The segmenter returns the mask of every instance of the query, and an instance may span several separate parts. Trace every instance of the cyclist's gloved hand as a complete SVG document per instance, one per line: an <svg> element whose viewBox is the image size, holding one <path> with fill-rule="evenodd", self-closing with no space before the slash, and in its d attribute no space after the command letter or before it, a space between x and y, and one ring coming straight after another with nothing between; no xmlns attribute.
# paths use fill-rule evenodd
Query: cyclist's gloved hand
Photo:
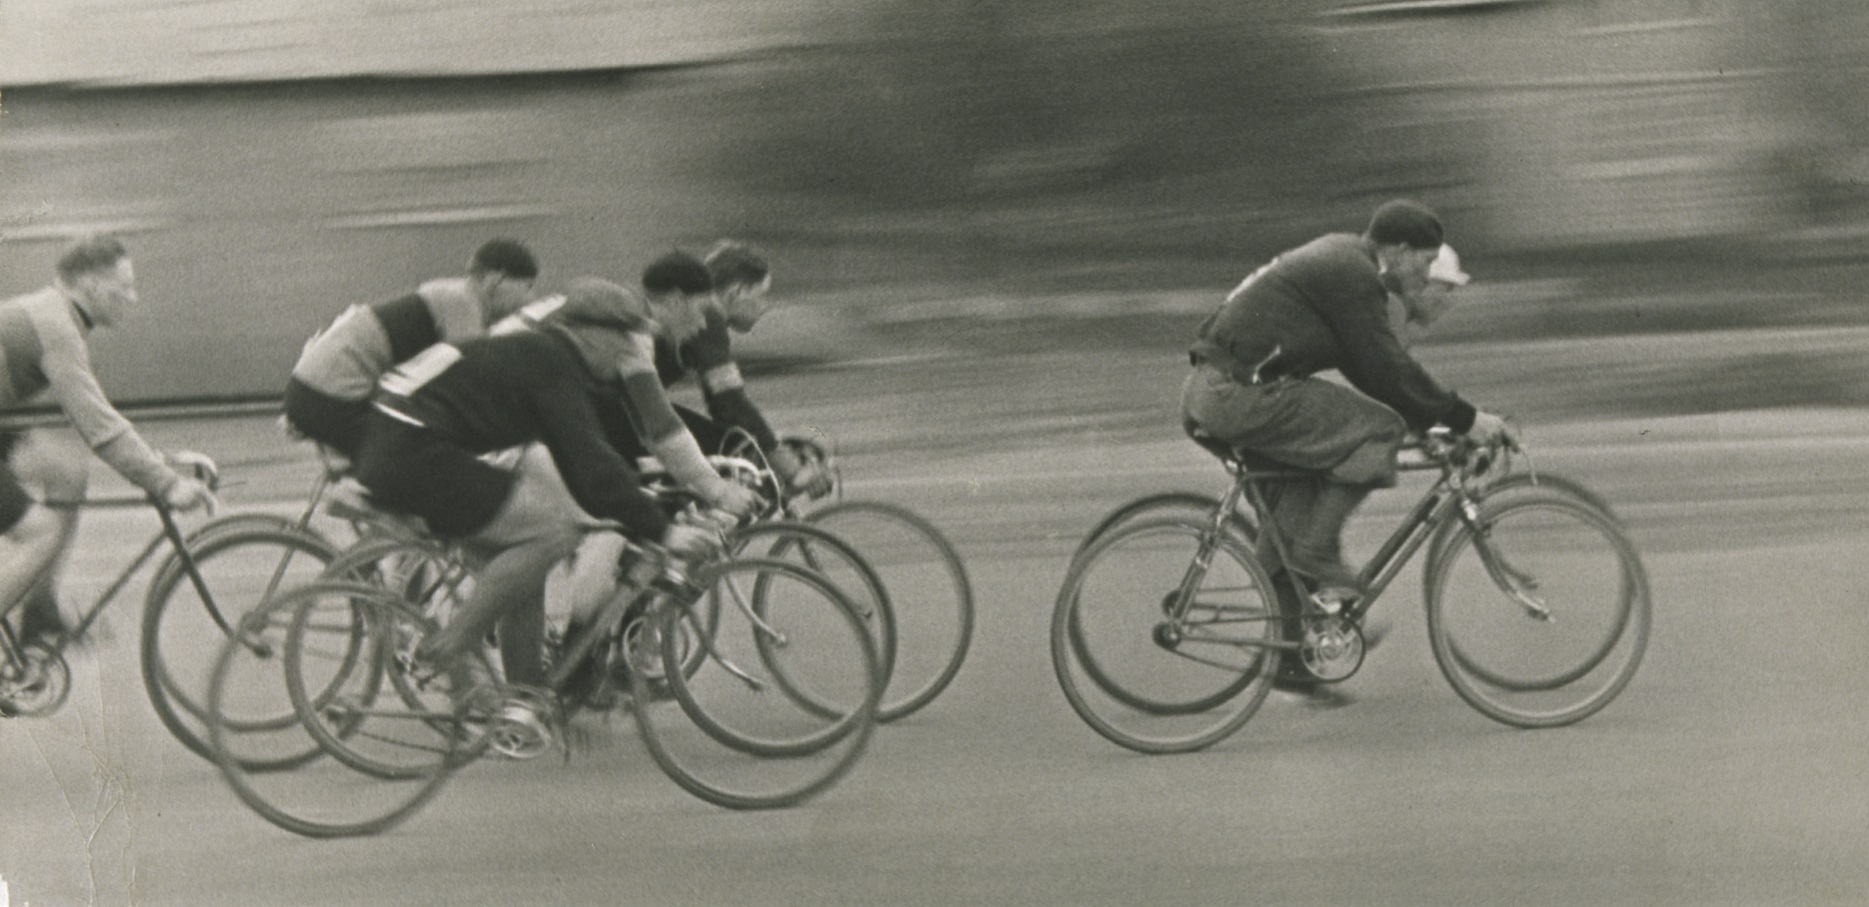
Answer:
<svg viewBox="0 0 1869 907"><path fill-rule="evenodd" d="M1491 447L1500 446L1517 449L1518 441L1517 429L1501 416L1482 411L1476 413L1473 425L1466 433L1467 437L1483 445Z"/></svg>

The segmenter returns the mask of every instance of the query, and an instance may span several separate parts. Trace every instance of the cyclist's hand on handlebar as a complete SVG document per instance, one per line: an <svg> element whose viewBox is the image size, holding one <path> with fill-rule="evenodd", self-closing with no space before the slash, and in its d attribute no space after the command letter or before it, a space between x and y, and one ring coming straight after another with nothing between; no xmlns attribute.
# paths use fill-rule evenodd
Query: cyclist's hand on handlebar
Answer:
<svg viewBox="0 0 1869 907"><path fill-rule="evenodd" d="M163 503L172 510L181 511L190 511L203 507L211 514L216 510L218 503L209 485L198 479L182 476L162 494Z"/></svg>
<svg viewBox="0 0 1869 907"><path fill-rule="evenodd" d="M1476 413L1473 425L1465 434L1468 438L1484 446L1493 447L1503 446L1512 449L1517 449L1519 440L1517 429L1503 417L1482 411Z"/></svg>
<svg viewBox="0 0 1869 907"><path fill-rule="evenodd" d="M211 458L199 452L183 450L172 453L166 457L172 469L185 476L188 476L205 485L211 490L218 487L219 475L217 466Z"/></svg>
<svg viewBox="0 0 1869 907"><path fill-rule="evenodd" d="M687 559L709 554L718 550L721 544L721 535L718 529L710 527L671 522L661 541L662 546L677 558Z"/></svg>
<svg viewBox="0 0 1869 907"><path fill-rule="evenodd" d="M833 490L833 475L823 460L802 458L792 447L782 444L771 452L769 459L785 490L789 493L806 495L814 499L822 498Z"/></svg>
<svg viewBox="0 0 1869 907"><path fill-rule="evenodd" d="M764 501L756 490L731 482L722 482L719 490L714 494L709 502L711 507L726 512L736 520L757 512L763 507Z"/></svg>

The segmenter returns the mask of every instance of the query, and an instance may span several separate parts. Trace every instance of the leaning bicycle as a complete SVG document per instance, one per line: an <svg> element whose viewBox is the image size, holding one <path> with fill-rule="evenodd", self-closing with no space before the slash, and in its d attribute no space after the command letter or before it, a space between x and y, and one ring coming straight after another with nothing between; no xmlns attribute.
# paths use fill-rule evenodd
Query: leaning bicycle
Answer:
<svg viewBox="0 0 1869 907"><path fill-rule="evenodd" d="M1287 561L1288 543L1264 518L1267 490L1275 483L1314 476L1264 462L1197 436L1232 472L1235 483L1204 517L1171 514L1114 523L1073 561L1054 610L1050 641L1055 671L1070 706L1097 732L1121 745L1147 753L1183 752L1210 746L1242 727L1262 704L1284 659L1294 659L1322 683L1340 682L1358 672L1367 649L1362 626L1378 598L1417 551L1424 551L1424 602L1433 654L1442 673L1461 698L1492 719L1517 727L1549 727L1577 722L1608 706L1630 682L1645 652L1651 621L1650 589L1641 558L1616 518L1567 484L1496 480L1513 465L1508 450L1476 447L1463 438L1432 434L1401 467L1439 475L1361 572L1365 595L1348 602L1320 601L1295 571L1276 569Z"/></svg>

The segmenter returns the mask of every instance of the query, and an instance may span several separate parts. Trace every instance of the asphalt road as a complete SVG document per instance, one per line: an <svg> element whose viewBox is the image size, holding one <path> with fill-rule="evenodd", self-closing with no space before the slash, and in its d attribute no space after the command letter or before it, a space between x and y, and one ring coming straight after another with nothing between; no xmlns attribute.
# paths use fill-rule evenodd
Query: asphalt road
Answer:
<svg viewBox="0 0 1869 907"><path fill-rule="evenodd" d="M765 381L760 397L795 427L825 426L842 444L850 493L907 503L934 519L962 546L979 604L973 652L954 686L926 711L882 729L853 775L796 810L746 815L714 808L679 791L648 760L626 719L586 722L591 740L568 761L474 764L408 823L377 839L311 842L273 828L243 808L212 768L170 740L144 700L134 654L142 578L109 614L106 636L74 659L75 691L57 715L0 722L0 878L15 905L504 904L763 904L1861 904L1869 901L1869 724L1859 716L1869 688L1858 654L1869 630L1863 599L1869 508L1862 495L1864 421L1846 412L1785 410L1670 419L1578 420L1527 427L1539 467L1581 478L1617 500L1645 554L1656 601L1656 628L1643 669L1618 702L1576 727L1528 733L1499 726L1463 705L1436 672L1420 620L1417 569L1407 570L1375 613L1394 629L1330 710L1276 695L1241 733L1202 754L1147 758L1114 747L1080 723L1059 694L1045 647L1052 601L1076 537L1118 500L1165 488L1217 491L1224 477L1202 454L1147 417L1177 368L1126 362L1135 384L1058 396L1047 410L1018 395L981 394L996 383L963 355L845 366ZM306 455L254 419L152 423L158 445L200 447L223 461L228 505L290 508L312 476ZM146 511L87 515L67 583L73 603L93 596L155 526ZM1401 492L1374 500L1352 528L1351 551L1366 554L1406 503ZM913 394L831 398L883 372L915 376ZM1059 362L1036 356L1017 368L1056 375Z"/></svg>

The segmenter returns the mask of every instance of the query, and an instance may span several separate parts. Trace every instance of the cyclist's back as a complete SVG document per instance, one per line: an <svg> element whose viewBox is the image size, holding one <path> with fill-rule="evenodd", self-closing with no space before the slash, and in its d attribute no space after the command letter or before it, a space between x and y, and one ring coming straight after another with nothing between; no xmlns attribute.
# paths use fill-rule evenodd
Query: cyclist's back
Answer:
<svg viewBox="0 0 1869 907"><path fill-rule="evenodd" d="M349 306L333 323L309 340L293 368L283 402L288 422L301 433L345 455L354 457L360 443L370 396L379 378L389 369L439 342L457 343L483 335L488 324L526 301L539 271L537 261L527 248L512 240L496 239L481 245L470 261L468 275L427 281L414 292L387 301Z"/></svg>

